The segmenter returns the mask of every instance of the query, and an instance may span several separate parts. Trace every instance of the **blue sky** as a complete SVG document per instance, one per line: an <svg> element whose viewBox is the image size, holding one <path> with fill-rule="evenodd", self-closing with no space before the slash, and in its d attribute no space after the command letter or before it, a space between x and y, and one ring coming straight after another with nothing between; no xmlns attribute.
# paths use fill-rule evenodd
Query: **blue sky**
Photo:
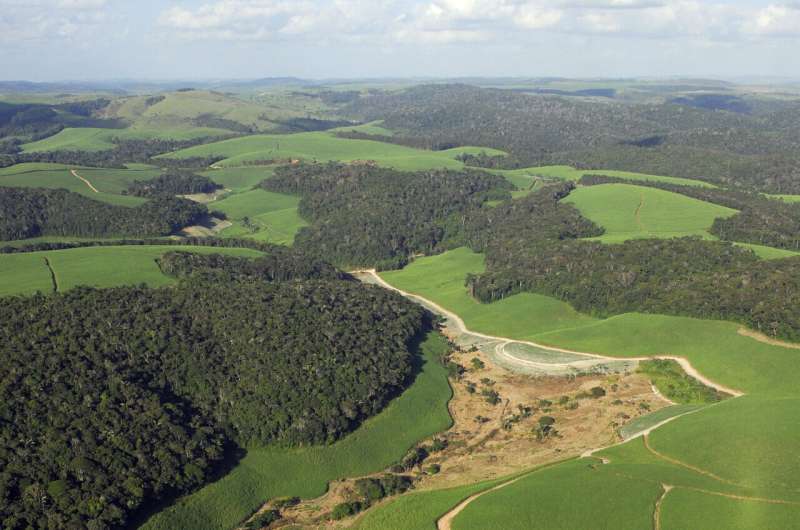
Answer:
<svg viewBox="0 0 800 530"><path fill-rule="evenodd" d="M800 78L800 1L591 0L0 0L0 79L58 80L95 79L253 78L275 76L325 77L450 76L695 76L728 77L756 75Z"/></svg>

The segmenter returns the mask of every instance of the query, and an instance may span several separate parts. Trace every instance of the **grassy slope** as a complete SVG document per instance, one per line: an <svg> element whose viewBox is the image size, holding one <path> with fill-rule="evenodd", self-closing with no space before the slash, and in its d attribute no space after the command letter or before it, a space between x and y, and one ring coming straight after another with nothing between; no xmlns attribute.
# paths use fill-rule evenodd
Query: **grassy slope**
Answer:
<svg viewBox="0 0 800 530"><path fill-rule="evenodd" d="M508 486L480 497L468 506L455 519L453 525L454 530L501 528L509 530L545 529L550 530L649 528L652 523L651 507L660 494L660 488L655 484L642 480L631 480L620 477L602 468L591 469L585 461L573 461L536 472Z"/></svg>
<svg viewBox="0 0 800 530"><path fill-rule="evenodd" d="M398 145L368 140L354 140L339 138L328 132L312 132L287 135L256 135L188 148L166 156L172 158L183 158L197 156L223 156L227 158L219 165L226 166L238 166L248 161L293 158L322 161L337 160L347 161L362 160L374 160L383 165L406 170L413 170L435 168L445 168L460 169L464 165L453 158L457 153L437 152L420 150Z"/></svg>
<svg viewBox="0 0 800 530"><path fill-rule="evenodd" d="M472 330L489 334L521 338L529 338L541 332L593 323L595 319L578 313L567 304L545 296L527 293L518 295L490 304L481 304L469 296L464 286L464 279L468 273L479 273L485 270L484 257L464 247L436 256L420 258L404 270L380 273L385 280L401 289L421 294L458 314Z"/></svg>
<svg viewBox="0 0 800 530"><path fill-rule="evenodd" d="M734 210L674 193L658 189L625 184L606 184L597 186L583 187L576 190L564 201L576 206L584 216L606 229L606 233L598 239L605 242L619 242L634 238L653 237L665 238L687 236L712 237L708 232L715 218L731 216L738 212Z"/></svg>
<svg viewBox="0 0 800 530"><path fill-rule="evenodd" d="M795 528L800 520L800 507L792 505L771 504L760 502L744 502L724 497L716 496L683 489L672 490L662 504L662 524L664 529L678 529L723 528L727 530L781 530Z"/></svg>
<svg viewBox="0 0 800 530"><path fill-rule="evenodd" d="M100 151L112 149L116 146L111 140L116 137L125 140L145 139L152 138L182 140L187 140L206 137L217 137L232 133L229 131L214 128L188 127L174 127L160 128L150 127L118 129L96 128L67 128L52 136L41 140L23 145L23 152L66 151Z"/></svg>
<svg viewBox="0 0 800 530"><path fill-rule="evenodd" d="M417 441L447 428L452 423L446 406L451 394L445 370L437 360L448 348L442 338L432 333L421 346L424 363L412 386L392 402L378 415L365 422L359 429L334 445L296 449L251 449L244 458L229 474L154 516L142 528L149 530L218 530L228 530L248 516L267 499L294 495L310 498L324 493L328 482L337 478L359 476L381 470L400 458Z"/></svg>
<svg viewBox="0 0 800 530"><path fill-rule="evenodd" d="M145 283L153 287L174 283L173 279L162 274L155 260L166 252L180 250L202 253L223 253L231 255L253 257L260 255L258 251L247 249L181 246L126 246L92 247L18 254L0 254L0 271L3 279L0 295L29 294L37 291L52 292L52 281L45 263L46 257L53 268L60 292L81 285L108 287Z"/></svg>
<svg viewBox="0 0 800 530"><path fill-rule="evenodd" d="M61 188L81 194L92 199L124 206L135 206L142 203L146 200L138 197L119 195L135 180L146 180L156 177L161 171L157 169L118 169L74 168L70 166L55 164L26 163L4 168L0 172L0 186L19 187L35 187L56 189ZM71 169L75 169L83 177L90 181L100 193L95 193L82 181L71 174Z"/></svg>
<svg viewBox="0 0 800 530"><path fill-rule="evenodd" d="M689 185L705 187L716 187L711 184L697 180L675 177L652 175L632 172L611 170L581 170L573 168L569 166L542 166L506 171L502 173L513 175L519 178L525 177L531 180L537 176L576 181L586 174L607 175L633 181L655 181L681 185Z"/></svg>

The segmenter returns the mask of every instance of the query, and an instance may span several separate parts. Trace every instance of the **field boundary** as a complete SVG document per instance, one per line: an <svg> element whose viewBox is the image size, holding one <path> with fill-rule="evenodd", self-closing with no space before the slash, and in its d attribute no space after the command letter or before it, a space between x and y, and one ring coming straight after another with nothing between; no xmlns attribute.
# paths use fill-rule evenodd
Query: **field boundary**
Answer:
<svg viewBox="0 0 800 530"><path fill-rule="evenodd" d="M46 266L50 274L53 290L54 293L57 293L59 290L57 279L55 272L48 258L46 256L43 258Z"/></svg>

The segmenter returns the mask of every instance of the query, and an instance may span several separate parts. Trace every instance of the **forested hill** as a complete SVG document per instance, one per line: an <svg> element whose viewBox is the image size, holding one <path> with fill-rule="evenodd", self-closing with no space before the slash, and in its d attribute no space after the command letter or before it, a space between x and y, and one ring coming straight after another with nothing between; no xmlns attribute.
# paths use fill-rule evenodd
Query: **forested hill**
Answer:
<svg viewBox="0 0 800 530"><path fill-rule="evenodd" d="M515 162L527 166L555 164L568 164L586 168L630 170L754 187L776 193L800 193L800 103L776 103L760 107L758 113L750 114L692 107L673 103L637 104L526 94L505 90L480 88L463 85L429 85L413 87L404 91L379 93L358 99L346 109L351 115L366 120L384 120L384 125L400 134L382 139L436 149L467 145L478 145L502 149L512 154Z"/></svg>
<svg viewBox="0 0 800 530"><path fill-rule="evenodd" d="M168 235L184 227L194 224L208 213L206 207L186 199L160 196L139 206L131 208L104 203L64 189L16 188L0 188L0 240L13 240L47 236L99 237L122 236L150 237Z"/></svg>
<svg viewBox="0 0 800 530"><path fill-rule="evenodd" d="M321 256L336 263L351 266L367 265L388 268L402 266L413 253L430 253L442 250L450 240L458 235L469 212L479 209L488 200L509 198L513 186L501 177L478 171L451 171L443 170L406 172L366 165L331 164L307 164L279 168L273 177L262 182L261 186L266 190L303 195L298 209L302 216L312 222L311 226L301 230L295 239L295 246L310 254Z"/></svg>
<svg viewBox="0 0 800 530"><path fill-rule="evenodd" d="M239 269L230 259L205 258L198 263L176 253L166 259L175 271L190 272L178 287L155 289L131 287L102 290L81 288L57 295L2 299L0 310L0 525L5 529L44 528L121 528L135 510L164 498L195 489L208 480L232 444L308 444L335 441L378 410L407 384L415 366L414 340L426 327L422 309L390 291L336 278L340 273L319 265L301 268L302 259L241 264L259 274L268 269L273 277L294 277L289 281L208 281L190 270Z"/></svg>

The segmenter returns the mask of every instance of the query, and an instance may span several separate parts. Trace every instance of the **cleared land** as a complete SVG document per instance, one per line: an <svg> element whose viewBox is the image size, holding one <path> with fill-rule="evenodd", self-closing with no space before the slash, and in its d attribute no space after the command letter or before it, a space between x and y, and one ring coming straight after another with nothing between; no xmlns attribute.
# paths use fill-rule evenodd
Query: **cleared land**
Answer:
<svg viewBox="0 0 800 530"><path fill-rule="evenodd" d="M688 185L704 187L716 187L712 184L692 179L655 175L624 171L610 170L581 170L568 166L540 166L513 170L500 171L501 173L510 177L532 181L537 177L542 177L554 179L578 181L584 175L588 174L612 176L632 181L654 181L682 185Z"/></svg>
<svg viewBox="0 0 800 530"><path fill-rule="evenodd" d="M459 169L464 167L463 163L455 160L455 156L465 151L465 147L447 151L426 151L393 144L368 140L357 140L340 138L328 132L311 132L288 135L255 135L197 146L182 150L163 156L169 158L179 158L213 156L222 156L227 158L218 164L223 167L240 166L250 162L287 159L301 159L311 161L356 161L373 160L379 164L404 170L417 170L435 168ZM467 153L484 150L479 148L466 148Z"/></svg>
<svg viewBox="0 0 800 530"><path fill-rule="evenodd" d="M705 238L712 238L708 231L716 218L729 217L737 213L735 210L659 189L625 184L605 184L596 186L580 187L564 200L578 208L582 214L604 228L607 232L598 239L604 242L621 242L629 239L654 237L663 238L690 236L699 236Z"/></svg>
<svg viewBox="0 0 800 530"><path fill-rule="evenodd" d="M175 280L162 274L156 262L157 258L169 251L180 250L201 253L223 253L235 256L256 257L262 253L250 249L154 245L150 246L121 246L91 247L18 254L0 254L0 272L4 281L0 285L0 295L32 294L37 291L45 293L53 291L53 284L45 259L49 262L54 273L59 292L81 285L100 287L110 287L143 283L153 287L172 284Z"/></svg>
<svg viewBox="0 0 800 530"><path fill-rule="evenodd" d="M452 422L446 406L452 394L446 372L438 358L448 350L446 344L440 336L432 334L421 344L422 366L412 385L379 414L368 420L355 432L333 445L298 449L250 448L246 456L224 477L152 517L142 528L149 530L197 530L229 530L237 525L268 499L287 496L313 498L323 494L329 481L344 477L361 476L379 471L401 458L410 447L420 440L448 428Z"/></svg>
<svg viewBox="0 0 800 530"><path fill-rule="evenodd" d="M222 232L222 237L242 237L279 244L291 245L298 230L307 224L299 215L298 211L299 197L271 192L261 189L253 189L229 197L214 203L212 209L224 212L234 224Z"/></svg>
<svg viewBox="0 0 800 530"><path fill-rule="evenodd" d="M118 129L96 128L67 128L54 135L44 139L23 145L23 152L68 151L87 151L92 152L108 150L115 147L113 139L117 138L121 140L162 139L187 140L206 137L217 137L232 133L222 129L203 127L187 127L185 128L132 128Z"/></svg>
<svg viewBox="0 0 800 530"><path fill-rule="evenodd" d="M56 189L60 188L79 193L93 199L124 206L135 206L143 203L147 200L139 197L120 195L134 180L150 180L162 172L158 169L153 168L145 169L106 169L77 167L58 164L34 163L24 163L0 169L0 186L17 187L34 187ZM98 190L97 194L81 180L73 175L72 171L76 171L80 176L88 180Z"/></svg>

